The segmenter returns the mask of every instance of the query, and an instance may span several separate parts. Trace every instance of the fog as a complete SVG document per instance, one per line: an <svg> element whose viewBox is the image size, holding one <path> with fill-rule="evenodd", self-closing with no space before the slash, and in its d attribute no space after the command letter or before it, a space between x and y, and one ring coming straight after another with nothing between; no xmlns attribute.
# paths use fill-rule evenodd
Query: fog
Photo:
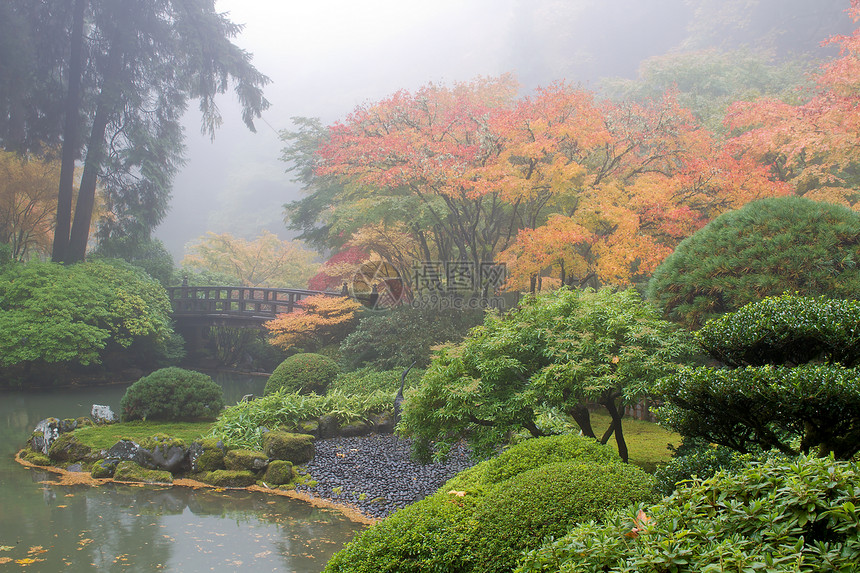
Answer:
<svg viewBox="0 0 860 573"><path fill-rule="evenodd" d="M278 131L292 128L291 116L320 117L326 125L346 116L356 105L381 98L400 89L413 90L428 83L447 84L510 72L517 76L524 94L560 79L596 90L602 77L634 77L642 60L673 50L689 50L709 47L766 49L774 58L796 57L800 54L824 55L818 43L831 34L851 32L853 25L843 13L849 0L433 0L217 0L217 10L229 13L231 21L245 26L235 43L253 54L253 64L273 81L264 89L271 106L256 123L257 133L252 133L241 123L239 107L230 93L218 99L225 120L214 141L200 134L200 112L192 105L186 117L186 164L175 180L170 213L156 232L179 263L188 244L207 231L228 232L251 239L266 229L285 238L291 237L283 222L283 204L300 196L300 189L285 172Z"/></svg>

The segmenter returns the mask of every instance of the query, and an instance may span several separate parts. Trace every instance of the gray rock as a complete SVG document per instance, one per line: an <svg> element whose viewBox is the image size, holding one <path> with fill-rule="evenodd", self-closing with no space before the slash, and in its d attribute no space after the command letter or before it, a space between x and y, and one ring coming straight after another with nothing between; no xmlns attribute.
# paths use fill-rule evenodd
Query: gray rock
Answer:
<svg viewBox="0 0 860 573"><path fill-rule="evenodd" d="M67 471L72 472L80 472L84 471L81 463L76 463L69 465L66 469Z"/></svg>
<svg viewBox="0 0 860 573"><path fill-rule="evenodd" d="M109 406L92 404L91 417L94 423L99 424L109 424L117 421L117 417Z"/></svg>
<svg viewBox="0 0 860 573"><path fill-rule="evenodd" d="M40 451L47 456L51 445L57 438L61 432L60 427L60 421L56 418L46 418L38 423L34 430L34 434L31 439L31 448L35 450Z"/></svg>
<svg viewBox="0 0 860 573"><path fill-rule="evenodd" d="M105 455L105 459L115 461L134 461L136 456L138 455L139 445L130 440L121 440L109 449Z"/></svg>

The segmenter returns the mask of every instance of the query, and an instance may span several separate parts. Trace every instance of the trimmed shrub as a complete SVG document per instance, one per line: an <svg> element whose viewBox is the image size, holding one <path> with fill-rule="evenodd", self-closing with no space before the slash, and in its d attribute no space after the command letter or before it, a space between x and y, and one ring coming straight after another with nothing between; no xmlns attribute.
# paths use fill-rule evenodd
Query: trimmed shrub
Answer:
<svg viewBox="0 0 860 573"><path fill-rule="evenodd" d="M224 404L222 388L205 374L175 367L171 367L158 370L142 378L129 387L121 401L121 421L145 420L182 421L205 420L214 420L223 408Z"/></svg>
<svg viewBox="0 0 860 573"><path fill-rule="evenodd" d="M679 244L673 253L655 270L648 287L648 298L670 319L691 328L699 328L709 319L738 309L748 303L789 291L802 295L852 299L860 297L860 214L845 207L792 196L753 201L738 210L725 213Z"/></svg>
<svg viewBox="0 0 860 573"><path fill-rule="evenodd" d="M581 461L590 461L604 463L620 463L621 459L613 450L601 444L597 440L573 434L552 436L529 439L505 450L498 456L487 461L485 472L483 479L487 484L496 484L511 478L521 473L538 467L542 465L560 462Z"/></svg>
<svg viewBox="0 0 860 573"><path fill-rule="evenodd" d="M852 367L860 361L860 301L805 297L784 294L746 305L737 311L710 321L695 334L696 341L714 358L731 367L767 365L797 365L815 360Z"/></svg>
<svg viewBox="0 0 860 573"><path fill-rule="evenodd" d="M497 458L482 462L452 478L434 494L395 513L364 532L331 559L324 571L346 573L368 573L380 571L415 572L435 571L476 572L510 570L523 547L534 547L541 542L543 531L529 532L532 525L561 533L566 532L572 519L599 517L609 507L617 508L634 501L649 499L653 480L636 467L621 464L616 454L593 440L576 436L556 436L529 440L514 446ZM554 462L562 458L563 463L543 464L545 459ZM531 532L539 537L530 539Z"/></svg>
<svg viewBox="0 0 860 573"><path fill-rule="evenodd" d="M735 473L720 472L708 480L697 480L680 488L671 496L649 508L627 510L606 519L603 524L582 524L557 540L550 540L521 559L517 573L632 571L641 573L729 571L769 571L807 573L826 571L856 571L860 555L860 496L857 489L860 472L856 463L837 462L832 458L800 457L795 459L772 459L762 463L754 463Z"/></svg>
<svg viewBox="0 0 860 573"><path fill-rule="evenodd" d="M713 445L699 439L684 439L683 453L680 447L671 460L659 467L654 474L655 482L655 490L661 495L669 495L678 487L681 482L694 478L707 479L721 470L734 471L741 469L747 462L744 457L733 450L724 446ZM688 442L693 442L693 446L687 446Z"/></svg>
<svg viewBox="0 0 860 573"><path fill-rule="evenodd" d="M262 450L269 459L280 460L286 460L296 464L303 464L309 462L314 457L314 437L307 434L301 434L279 431L271 431L263 435L262 440Z"/></svg>
<svg viewBox="0 0 860 573"><path fill-rule="evenodd" d="M337 363L332 359L322 355L313 353L301 353L292 356L283 361L275 370L269 378L265 386L264 394L268 395L282 389L288 392L297 392L301 394L315 393L319 395L325 394L329 386L338 374L339 370Z"/></svg>
<svg viewBox="0 0 860 573"><path fill-rule="evenodd" d="M538 547L547 535L557 537L565 534L573 524L599 519L609 510L620 509L632 504L653 499L653 478L637 467L621 463L575 462L550 463L522 473L493 490L481 503L474 518L478 524L472 540L481 571L501 573L513 569L521 551Z"/></svg>

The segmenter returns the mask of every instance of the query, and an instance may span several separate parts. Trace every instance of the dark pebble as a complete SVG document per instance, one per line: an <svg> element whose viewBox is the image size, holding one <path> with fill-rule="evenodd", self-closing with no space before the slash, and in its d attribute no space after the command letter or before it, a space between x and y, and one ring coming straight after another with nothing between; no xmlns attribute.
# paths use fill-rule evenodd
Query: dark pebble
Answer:
<svg viewBox="0 0 860 573"><path fill-rule="evenodd" d="M411 440L397 437L388 433L358 437L340 437L315 441L315 458L306 466L311 478L318 482L315 487L298 486L297 490L307 494L354 506L367 516L374 518L383 518L395 511L436 492L442 484L461 471L470 467L474 464L468 449L459 445L452 448L448 460L443 463L419 464L411 459Z"/></svg>

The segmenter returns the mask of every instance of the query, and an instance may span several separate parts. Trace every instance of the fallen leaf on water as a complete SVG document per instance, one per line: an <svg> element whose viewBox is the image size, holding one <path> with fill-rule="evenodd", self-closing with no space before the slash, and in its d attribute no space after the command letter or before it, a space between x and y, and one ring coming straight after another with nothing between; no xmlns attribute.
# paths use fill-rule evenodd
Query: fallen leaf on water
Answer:
<svg viewBox="0 0 860 573"><path fill-rule="evenodd" d="M12 558L6 557L0 557L0 564L3 564L8 563L12 561Z"/></svg>
<svg viewBox="0 0 860 573"><path fill-rule="evenodd" d="M0 551L10 551L14 549L14 547L12 546L0 546Z"/></svg>

